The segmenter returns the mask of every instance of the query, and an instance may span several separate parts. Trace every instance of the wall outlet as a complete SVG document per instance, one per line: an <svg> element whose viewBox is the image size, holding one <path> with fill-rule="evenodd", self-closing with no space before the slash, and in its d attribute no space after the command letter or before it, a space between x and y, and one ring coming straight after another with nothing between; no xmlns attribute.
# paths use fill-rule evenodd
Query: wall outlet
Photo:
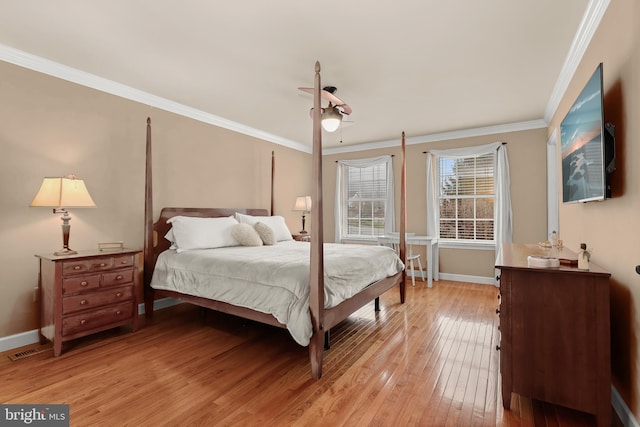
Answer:
<svg viewBox="0 0 640 427"><path fill-rule="evenodd" d="M39 293L39 289L38 287L34 287L33 290L33 301L34 303L38 302Z"/></svg>

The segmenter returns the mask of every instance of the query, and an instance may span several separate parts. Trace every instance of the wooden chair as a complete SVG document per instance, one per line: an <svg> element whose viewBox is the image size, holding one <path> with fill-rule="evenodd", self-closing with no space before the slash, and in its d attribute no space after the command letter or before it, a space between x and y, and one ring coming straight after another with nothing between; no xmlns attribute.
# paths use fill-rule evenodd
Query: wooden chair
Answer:
<svg viewBox="0 0 640 427"><path fill-rule="evenodd" d="M420 254L413 254L412 249L412 245L407 239L407 251L406 260L411 270L412 286L415 286L415 276L414 261L417 261L420 273L421 278L424 283L425 277L420 257ZM394 239L394 243L391 244L391 247L399 253L399 232L391 232L387 235L398 239ZM404 235L408 238L415 235L415 233L407 233Z"/></svg>

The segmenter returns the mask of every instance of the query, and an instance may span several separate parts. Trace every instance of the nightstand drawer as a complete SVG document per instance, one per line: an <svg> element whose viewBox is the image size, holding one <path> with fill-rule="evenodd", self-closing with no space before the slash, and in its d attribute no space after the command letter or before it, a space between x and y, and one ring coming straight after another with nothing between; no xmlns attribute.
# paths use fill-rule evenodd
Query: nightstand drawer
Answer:
<svg viewBox="0 0 640 427"><path fill-rule="evenodd" d="M116 268L128 267L126 266L132 267L134 264L134 256L130 255L125 255L127 256L117 256L113 257L113 266Z"/></svg>
<svg viewBox="0 0 640 427"><path fill-rule="evenodd" d="M62 281L62 290L63 294L71 294L90 289L97 289L100 285L100 277L99 273L98 275L87 275L79 277L64 278Z"/></svg>
<svg viewBox="0 0 640 427"><path fill-rule="evenodd" d="M130 286L126 286L114 288L104 291L95 292L67 297L63 299L63 314L67 314L84 310L91 309L128 300L133 297L133 289L131 285Z"/></svg>
<svg viewBox="0 0 640 427"><path fill-rule="evenodd" d="M133 316L133 301L86 312L62 318L62 336L70 335L100 327L101 326L129 319Z"/></svg>
<svg viewBox="0 0 640 427"><path fill-rule="evenodd" d="M132 282L133 280L133 269L126 269L113 272L105 273L102 276L102 286L108 286L119 285Z"/></svg>
<svg viewBox="0 0 640 427"><path fill-rule="evenodd" d="M81 260L63 262L63 276L96 272L108 270L114 268L114 257L101 257L97 259Z"/></svg>

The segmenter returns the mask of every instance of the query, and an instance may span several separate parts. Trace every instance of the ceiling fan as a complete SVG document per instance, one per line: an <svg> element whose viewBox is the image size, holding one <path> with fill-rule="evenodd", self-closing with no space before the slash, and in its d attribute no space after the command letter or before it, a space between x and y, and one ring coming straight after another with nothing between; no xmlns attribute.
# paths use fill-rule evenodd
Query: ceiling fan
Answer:
<svg viewBox="0 0 640 427"><path fill-rule="evenodd" d="M322 117L322 125L325 130L329 132L333 132L338 129L338 128L343 121L343 117L352 113L352 108L334 94L337 90L337 88L333 86L325 86L321 91L321 97L329 101L328 107L322 109L321 113ZM313 94L313 88L309 88L299 87L298 89L306 93ZM310 114L312 114L313 110L312 108Z"/></svg>

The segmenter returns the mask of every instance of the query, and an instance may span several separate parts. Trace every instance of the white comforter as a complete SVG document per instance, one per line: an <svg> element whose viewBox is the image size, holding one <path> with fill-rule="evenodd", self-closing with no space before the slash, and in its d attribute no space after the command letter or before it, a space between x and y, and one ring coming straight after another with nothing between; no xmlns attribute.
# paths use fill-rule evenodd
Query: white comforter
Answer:
<svg viewBox="0 0 640 427"><path fill-rule="evenodd" d="M309 310L309 278L310 244L305 242L285 241L272 246L243 247L238 246L178 253L174 250L167 250L159 255L151 282L152 288L169 290L196 296L217 300L271 314L281 323L286 325L294 339L301 345L308 346L312 332ZM324 244L325 288L325 307L329 308L354 295L373 282L400 272L405 267L394 251L385 246Z"/></svg>

